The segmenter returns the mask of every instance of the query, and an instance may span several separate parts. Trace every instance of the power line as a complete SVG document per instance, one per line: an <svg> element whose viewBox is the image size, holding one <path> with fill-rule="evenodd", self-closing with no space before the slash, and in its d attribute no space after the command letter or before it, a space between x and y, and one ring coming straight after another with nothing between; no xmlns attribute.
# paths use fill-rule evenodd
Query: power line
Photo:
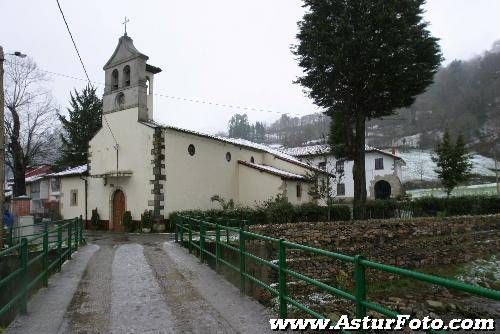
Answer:
<svg viewBox="0 0 500 334"><path fill-rule="evenodd" d="M60 5L59 0L56 0L58 7L63 19L70 37L74 46L76 52L78 57L86 76L88 83L90 84L92 83L89 77L83 61L80 55L79 51L72 34L62 9ZM103 118L113 138L113 139L118 147L118 143L113 133L106 117L104 113L103 114Z"/></svg>
<svg viewBox="0 0 500 334"><path fill-rule="evenodd" d="M189 98L158 93L153 93L154 96L156 96L173 100L181 101L214 106L241 110L262 112L273 113L280 115L288 115L301 117L304 116L297 113L285 113L274 110L255 107L238 105L216 102L200 98ZM37 71L43 72L49 74L66 78L96 84L94 85L106 86L106 84L102 82L96 81L92 81L85 79L61 73L45 70L37 67Z"/></svg>
<svg viewBox="0 0 500 334"><path fill-rule="evenodd" d="M58 7L63 19L73 44L76 52L84 71L88 81L90 82L90 80L86 69L82 59L81 57L75 41L69 27L64 14L60 5L59 0L56 0Z"/></svg>

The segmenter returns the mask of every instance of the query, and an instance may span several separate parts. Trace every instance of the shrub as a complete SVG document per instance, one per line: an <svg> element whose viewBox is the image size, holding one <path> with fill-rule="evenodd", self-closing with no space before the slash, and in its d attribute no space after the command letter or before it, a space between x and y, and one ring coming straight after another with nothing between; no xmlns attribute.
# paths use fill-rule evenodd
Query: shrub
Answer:
<svg viewBox="0 0 500 334"><path fill-rule="evenodd" d="M97 208L92 210L91 219L91 225L92 227L97 229L98 228L100 223L100 219Z"/></svg>
<svg viewBox="0 0 500 334"><path fill-rule="evenodd" d="M153 219L152 210L145 210L143 214L141 214L141 227L144 228L152 228L153 223Z"/></svg>
<svg viewBox="0 0 500 334"><path fill-rule="evenodd" d="M263 203L267 223L278 224L283 224L295 222L297 217L294 206L288 201L286 197L279 195L274 198Z"/></svg>
<svg viewBox="0 0 500 334"><path fill-rule="evenodd" d="M123 224L126 232L133 232L134 230L134 225L130 211L125 211L123 215Z"/></svg>

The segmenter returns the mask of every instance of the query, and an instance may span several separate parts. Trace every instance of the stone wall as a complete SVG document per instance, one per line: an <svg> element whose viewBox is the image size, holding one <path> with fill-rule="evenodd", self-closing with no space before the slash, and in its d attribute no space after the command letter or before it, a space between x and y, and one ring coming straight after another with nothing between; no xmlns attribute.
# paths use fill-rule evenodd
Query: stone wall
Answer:
<svg viewBox="0 0 500 334"><path fill-rule="evenodd" d="M403 220L376 220L340 222L301 223L293 224L256 226L250 227L250 231L277 238L283 238L289 241L353 256L359 254L372 261L410 269L419 270L435 266L460 264L500 252L500 214L489 216L470 216L446 218L422 218ZM287 264L289 268L313 278L351 290L353 282L353 264L323 256L316 255L309 252L290 250L287 254ZM249 243L248 247L252 253L269 260L276 260L278 256L277 246L255 241ZM255 272L259 278L270 283L278 282L277 271L262 267ZM372 282L396 279L396 276L381 271L367 270L367 280Z"/></svg>

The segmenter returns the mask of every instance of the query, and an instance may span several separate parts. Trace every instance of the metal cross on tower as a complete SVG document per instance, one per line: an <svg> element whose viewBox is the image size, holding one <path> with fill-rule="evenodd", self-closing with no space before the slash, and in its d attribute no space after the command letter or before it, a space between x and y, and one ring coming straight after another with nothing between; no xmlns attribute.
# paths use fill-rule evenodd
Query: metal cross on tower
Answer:
<svg viewBox="0 0 500 334"><path fill-rule="evenodd" d="M127 19L126 15L123 23L122 23L124 26L124 36L127 36L127 24L129 21L129 19Z"/></svg>

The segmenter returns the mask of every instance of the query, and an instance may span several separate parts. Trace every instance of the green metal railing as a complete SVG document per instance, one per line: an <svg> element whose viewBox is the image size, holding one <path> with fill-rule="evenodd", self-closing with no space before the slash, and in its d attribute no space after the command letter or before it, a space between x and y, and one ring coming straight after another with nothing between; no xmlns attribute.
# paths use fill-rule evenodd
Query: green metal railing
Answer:
<svg viewBox="0 0 500 334"><path fill-rule="evenodd" d="M452 289L495 300L500 300L500 291L475 286L456 281L367 260L360 255L350 256L270 237L248 231L243 223L238 227L234 227L226 220L215 221L211 218L178 215L176 219L176 241L186 245L191 253L193 248L198 250L201 262L207 256L214 258L217 268L222 264L240 274L240 289L244 294L246 281L248 280L265 289L278 298L279 304L279 318L287 318L289 304L316 318L324 319L324 316L316 312L289 295L287 291L287 285L290 281L290 277L310 284L326 292L350 301L356 305L355 313L356 317L362 319L367 315L367 311L371 310L392 318L396 318L400 314L372 301L367 296L367 281L365 275L366 269L372 269ZM287 268L287 252L299 250L338 260L352 264L354 268L354 293L348 292L322 282L293 270ZM278 285L277 289L253 276L246 271L246 258L260 264L278 271ZM275 245L279 251L277 262L267 260L246 251L246 242L251 239L269 242ZM237 266L222 258L221 253L222 247L239 254L239 265ZM215 253L209 251L206 246L208 228L215 232ZM234 243L238 242L238 247L232 245L229 237L231 233L239 238L234 238ZM225 241L221 236L221 232L227 236ZM430 333L445 333L431 330ZM198 235L198 242L192 237ZM184 238L187 232L188 238L187 242Z"/></svg>
<svg viewBox="0 0 500 334"><path fill-rule="evenodd" d="M17 257L19 260L17 268L6 276L0 279L0 291L9 283L13 283L13 280L18 280L19 284L15 284L17 287L11 299L7 301L4 305L0 305L0 320L17 305L23 314L27 312L27 301L30 293L41 281L44 287L47 287L49 273L54 269L60 270L64 261L71 258L72 253L78 250L78 247L85 244L84 233L84 227L81 215L80 217L69 220L46 222L42 223L44 232L24 235L20 238L13 236L11 229L6 239L9 247L0 251L0 262L7 258ZM38 262L41 262L41 269L35 272L35 277L30 280L29 273L29 269ZM49 256L51 251L56 254L55 259L51 261ZM39 228L40 224L21 227L22 228L34 227ZM31 258L30 253L34 254Z"/></svg>

